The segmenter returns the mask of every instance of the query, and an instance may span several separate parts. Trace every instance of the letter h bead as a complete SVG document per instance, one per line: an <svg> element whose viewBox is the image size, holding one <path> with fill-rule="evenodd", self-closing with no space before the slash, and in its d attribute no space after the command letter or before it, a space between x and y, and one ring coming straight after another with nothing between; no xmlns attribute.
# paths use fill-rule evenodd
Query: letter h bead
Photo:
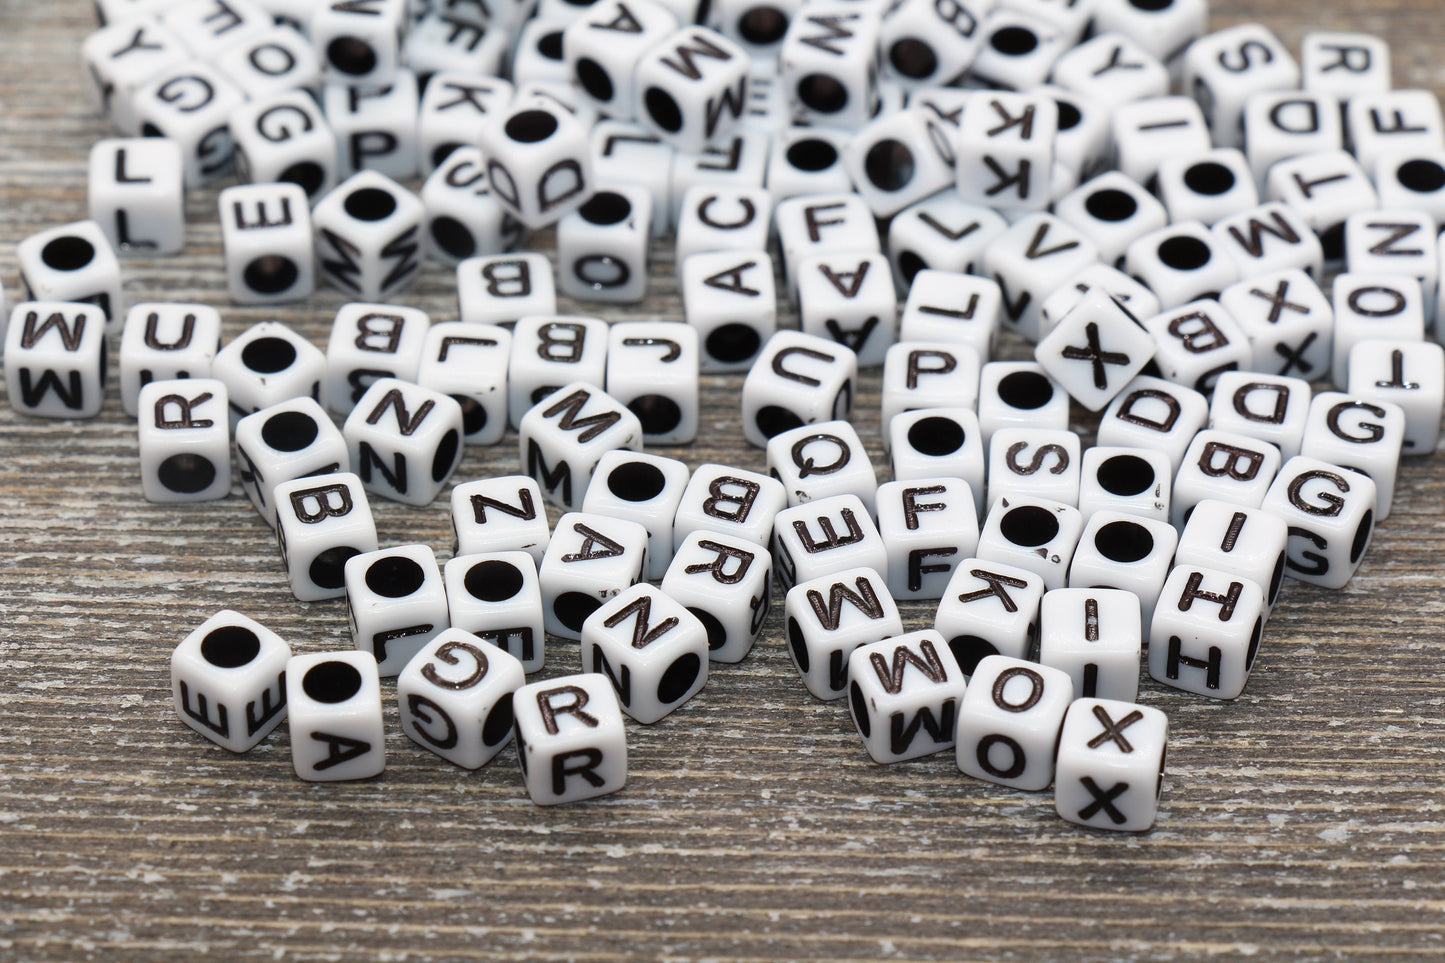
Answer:
<svg viewBox="0 0 1445 963"><path fill-rule="evenodd" d="M1257 582L1222 571L1190 565L1177 565L1166 579L1149 630L1148 658L1150 675L1162 684L1219 699L1234 699L1243 691L1256 656L1267 611L1263 590Z"/></svg>

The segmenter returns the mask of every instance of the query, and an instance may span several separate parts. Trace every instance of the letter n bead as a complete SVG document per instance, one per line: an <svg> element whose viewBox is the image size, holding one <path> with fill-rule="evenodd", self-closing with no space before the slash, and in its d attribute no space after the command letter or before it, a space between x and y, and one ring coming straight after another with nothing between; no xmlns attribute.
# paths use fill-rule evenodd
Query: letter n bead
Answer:
<svg viewBox="0 0 1445 963"><path fill-rule="evenodd" d="M585 673L532 683L518 688L513 697L517 754L527 790L536 805L550 805L574 802L610 794L624 787L627 775L627 749L623 717L614 690L605 676L597 673Z"/></svg>
<svg viewBox="0 0 1445 963"><path fill-rule="evenodd" d="M379 775L385 767L385 747L381 695L376 661L368 652L321 652L293 657L287 664L287 697L293 766L298 777L308 781L340 781L364 779Z"/></svg>
<svg viewBox="0 0 1445 963"><path fill-rule="evenodd" d="M285 669L292 654L288 643L250 618L225 609L204 622L178 645L171 656L171 681L176 710L182 721L207 739L233 752L246 752L260 742L286 717Z"/></svg>
<svg viewBox="0 0 1445 963"><path fill-rule="evenodd" d="M1124 701L1082 698L1072 703L1064 719L1058 750L1054 804L1061 819L1093 828L1140 833L1153 826L1162 789L1169 731L1168 717L1157 709Z"/></svg>
<svg viewBox="0 0 1445 963"><path fill-rule="evenodd" d="M476 769L486 764L511 740L513 733L513 692L526 683L522 665L514 656L461 629L447 629L419 650L396 681L402 729L415 742L464 769Z"/></svg>
<svg viewBox="0 0 1445 963"><path fill-rule="evenodd" d="M877 763L901 762L954 747L957 735L958 710L965 691L965 679L942 636L934 630L923 630L855 648L848 660L848 685L850 714L870 756Z"/></svg>
<svg viewBox="0 0 1445 963"><path fill-rule="evenodd" d="M699 692L708 678L708 633L705 625L682 604L648 583L631 587L599 608L583 624L581 636L581 659L584 672L600 672L610 680L624 712L642 724L658 722Z"/></svg>
<svg viewBox="0 0 1445 963"><path fill-rule="evenodd" d="M347 442L351 463L369 492L405 504L425 507L441 493L461 457L462 408L453 397L393 378L382 378L373 383L347 418L342 430Z"/></svg>

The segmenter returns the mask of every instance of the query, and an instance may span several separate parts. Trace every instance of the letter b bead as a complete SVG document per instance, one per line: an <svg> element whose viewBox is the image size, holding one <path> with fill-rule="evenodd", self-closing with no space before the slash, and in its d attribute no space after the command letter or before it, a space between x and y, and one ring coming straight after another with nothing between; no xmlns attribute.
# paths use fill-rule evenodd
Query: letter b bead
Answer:
<svg viewBox="0 0 1445 963"><path fill-rule="evenodd" d="M550 805L574 802L609 794L624 787L627 774L627 750L623 717L615 694L606 677L597 673L565 676L520 687L513 695L517 752L527 790L536 805Z"/></svg>

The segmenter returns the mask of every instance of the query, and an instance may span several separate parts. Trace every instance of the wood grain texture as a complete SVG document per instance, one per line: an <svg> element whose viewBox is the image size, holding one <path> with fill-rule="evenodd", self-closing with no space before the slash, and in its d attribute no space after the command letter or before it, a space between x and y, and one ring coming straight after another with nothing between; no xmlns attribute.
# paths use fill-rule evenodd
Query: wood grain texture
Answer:
<svg viewBox="0 0 1445 963"><path fill-rule="evenodd" d="M1142 698L1170 713L1174 734L1160 820L1151 834L1126 838L1080 830L1054 817L1051 795L1008 792L960 776L948 754L888 768L869 763L841 705L808 698L784 653L776 613L760 645L742 665L720 667L698 699L655 727L630 726L631 776L625 792L584 805L542 810L527 801L511 751L476 774L449 767L401 736L388 682L389 767L381 779L355 784L305 785L292 777L286 731L241 758L206 744L173 718L168 689L168 652L187 631L222 606L256 615L305 652L347 645L342 605L296 603L286 589L271 536L240 495L199 507L155 507L140 498L134 431L113 392L101 417L84 423L28 420L0 407L0 879L0 958L14 960L252 959L402 961L430 959L777 959L1184 960L1217 956L1304 960L1440 958L1445 949L1445 766L1439 626L1445 607L1445 466L1437 455L1405 464L1393 516L1382 526L1358 578L1341 593L1290 584L1268 628L1255 674L1241 700L1221 705L1145 683ZM17 289L14 244L35 229L84 217L86 149L108 130L83 98L76 47L94 20L81 0L0 0L0 275L13 302ZM1364 29L1394 44L1397 84L1442 89L1445 31L1436 0L1246 4L1215 3L1214 26L1255 18L1273 25L1293 48L1307 28ZM255 321L278 316L321 345L340 297L331 291L282 312L225 305L213 189L191 196L189 248L175 260L125 260L128 299L197 299L222 306L228 338ZM669 454L760 468L761 454L742 445L736 403L740 378L706 378L703 441ZM380 502L375 508L383 544L425 540L445 554L451 539L444 505L418 510ZM431 266L405 299L445 319L455 312L450 273ZM677 318L681 312L665 244L652 299L626 317ZM456 480L517 470L513 436L496 449L468 451ZM858 416L878 466L876 373L865 378ZM552 647L546 676L577 670L575 646ZM923 627L931 612L908 605L908 626Z"/></svg>

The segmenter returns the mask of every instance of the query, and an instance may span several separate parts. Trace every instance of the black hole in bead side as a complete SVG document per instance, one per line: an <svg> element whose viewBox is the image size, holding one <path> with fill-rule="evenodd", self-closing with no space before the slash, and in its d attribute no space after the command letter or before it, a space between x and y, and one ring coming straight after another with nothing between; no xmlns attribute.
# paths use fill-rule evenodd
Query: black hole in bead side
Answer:
<svg viewBox="0 0 1445 963"><path fill-rule="evenodd" d="M324 551L317 555L308 568L308 574L311 581L320 588L331 590L343 588L344 584L344 566L349 559L361 553L359 549L348 546L338 546Z"/></svg>
<svg viewBox="0 0 1445 963"><path fill-rule="evenodd" d="M666 132L677 133L682 127L682 113L675 99L664 89L655 86L648 88L644 95L644 106L650 118Z"/></svg>
<svg viewBox="0 0 1445 963"><path fill-rule="evenodd" d="M1350 561L1352 565L1358 562L1363 554L1371 537L1373 522L1373 510L1367 510L1358 526L1353 539L1350 552Z"/></svg>
<svg viewBox="0 0 1445 963"><path fill-rule="evenodd" d="M1198 194L1208 196L1216 196L1226 193L1236 185L1236 177L1232 170L1225 165L1216 162L1208 161L1195 164L1186 169L1183 178L1186 187Z"/></svg>
<svg viewBox="0 0 1445 963"><path fill-rule="evenodd" d="M537 50L544 58L559 62L563 57L563 34L561 30L548 32L539 37L536 46Z"/></svg>
<svg viewBox="0 0 1445 963"><path fill-rule="evenodd" d="M556 117L550 112L538 109L521 111L509 118L504 127L506 136L517 143L535 143L545 140L555 133L559 125Z"/></svg>
<svg viewBox="0 0 1445 963"><path fill-rule="evenodd" d="M1089 215L1097 220L1114 223L1124 221L1135 215L1138 209L1137 199L1126 191L1112 188L1104 188L1093 192L1086 198L1084 207Z"/></svg>
<svg viewBox="0 0 1445 963"><path fill-rule="evenodd" d="M833 166L838 161L838 151L832 143L819 138L807 138L793 143L786 151L786 159L791 166L802 171L817 172L825 170Z"/></svg>
<svg viewBox="0 0 1445 963"><path fill-rule="evenodd" d="M603 66L591 58L584 57L578 60L575 69L578 81L591 97L599 101L606 102L611 101L615 91L611 78Z"/></svg>
<svg viewBox="0 0 1445 963"><path fill-rule="evenodd" d="M302 679L302 690L313 701L329 704L337 704L349 700L361 690L362 678L359 670L348 662L333 660L316 664L306 671Z"/></svg>
<svg viewBox="0 0 1445 963"><path fill-rule="evenodd" d="M738 322L722 324L707 335L704 346L709 355L721 362L731 364L741 363L755 356L761 345L761 338L756 329L749 325Z"/></svg>
<svg viewBox="0 0 1445 963"><path fill-rule="evenodd" d="M1271 606L1277 602L1284 578L1286 558L1286 553L1282 551L1278 556L1272 572L1268 589L1268 601Z"/></svg>
<svg viewBox="0 0 1445 963"><path fill-rule="evenodd" d="M647 462L633 461L619 464L609 472L606 483L609 491L619 499L632 502L644 502L657 497L665 488L666 480L662 470Z"/></svg>
<svg viewBox="0 0 1445 963"><path fill-rule="evenodd" d="M553 605L554 614L561 623L571 631L580 632L588 616L601 607L601 601L594 596L576 592L564 592L556 598Z"/></svg>
<svg viewBox="0 0 1445 963"><path fill-rule="evenodd" d="M450 428L443 436L436 449L431 467L431 477L434 482L440 483L450 474L459 456L460 448L460 437L457 431Z"/></svg>
<svg viewBox="0 0 1445 963"><path fill-rule="evenodd" d="M1171 237L1162 241L1158 246L1157 253L1160 260L1167 267L1180 271L1190 271L1200 269L1211 261L1211 253L1208 245L1202 240L1193 236L1184 235Z"/></svg>
<svg viewBox="0 0 1445 963"><path fill-rule="evenodd" d="M727 629L718 618L711 613L700 608L691 606L686 609L701 621L707 633L709 651L715 651L723 647L727 640Z"/></svg>
<svg viewBox="0 0 1445 963"><path fill-rule="evenodd" d="M579 214L590 223L600 226L607 226L619 223L626 219L632 212L632 205L625 196L612 191L599 191L580 207Z"/></svg>
<svg viewBox="0 0 1445 963"><path fill-rule="evenodd" d="M528 767L526 746L519 728L516 724L514 716L513 730L514 734L514 743L517 753L519 767L525 780L528 771Z"/></svg>
<svg viewBox="0 0 1445 963"><path fill-rule="evenodd" d="M1039 44L1037 35L1033 30L1020 26L1008 26L996 31L990 39L989 43L998 53L1008 56L1023 56L1033 52Z"/></svg>
<svg viewBox="0 0 1445 963"><path fill-rule="evenodd" d="M645 435L660 435L673 431L680 424L682 417L681 409L672 399L660 394L650 394L640 396L628 402L627 407L638 417Z"/></svg>
<svg viewBox="0 0 1445 963"><path fill-rule="evenodd" d="M865 175L872 184L881 190L896 191L906 186L914 177L916 165L912 151L903 143L894 139L885 139L872 146L866 153L864 164Z"/></svg>
<svg viewBox="0 0 1445 963"><path fill-rule="evenodd" d="M256 658L261 648L260 639L251 629L237 625L225 625L212 630L201 640L200 653L206 662L219 668L237 668L248 664Z"/></svg>
<svg viewBox="0 0 1445 963"><path fill-rule="evenodd" d="M787 621L787 634L789 650L800 672L807 672L810 665L810 660L803 632L799 623L795 617L789 617Z"/></svg>
<svg viewBox="0 0 1445 963"><path fill-rule="evenodd" d="M908 428L907 437L910 447L924 455L939 457L950 455L962 448L966 440L963 426L953 419L941 416L931 416L920 419Z"/></svg>
<svg viewBox="0 0 1445 963"><path fill-rule="evenodd" d="M95 256L95 247L85 238L73 235L65 235L51 240L42 247L40 258L45 265L55 271L68 272L79 270L90 264Z"/></svg>
<svg viewBox="0 0 1445 963"><path fill-rule="evenodd" d="M279 337L266 336L257 338L244 345L241 352L241 361L249 369L261 374L273 374L287 369L295 362L297 355L296 347L290 341Z"/></svg>
<svg viewBox="0 0 1445 963"><path fill-rule="evenodd" d="M514 721L513 694L508 692L503 694L488 714L482 729L482 740L487 747L494 747L504 742L512 729Z"/></svg>
<svg viewBox="0 0 1445 963"><path fill-rule="evenodd" d="M849 697L851 710L858 730L865 739L871 735L871 721L867 712L866 701L861 689L856 682L849 682Z"/></svg>
<svg viewBox="0 0 1445 963"><path fill-rule="evenodd" d="M747 42L757 45L767 45L781 40L789 26L789 20L783 12L771 6L758 6L748 11L738 19L738 33Z"/></svg>
<svg viewBox="0 0 1445 963"><path fill-rule="evenodd" d="M1173 0L1128 0L1130 5L1141 11L1150 12L1159 12L1169 9L1173 4Z"/></svg>
<svg viewBox="0 0 1445 963"><path fill-rule="evenodd" d="M250 261L243 270L242 278L245 285L251 290L259 294L275 295L286 291L295 284L299 276L299 269L293 260L282 255L266 255Z"/></svg>
<svg viewBox="0 0 1445 963"><path fill-rule="evenodd" d="M1056 100L1058 121L1058 130L1062 132L1070 130L1077 126L1082 120L1082 114L1076 105L1062 100Z"/></svg>
<svg viewBox="0 0 1445 963"><path fill-rule="evenodd" d="M561 386L542 386L533 390L530 396L531 403L535 405L557 390Z"/></svg>
<svg viewBox="0 0 1445 963"><path fill-rule="evenodd" d="M918 272L927 268L926 262L913 251L902 251L898 258L899 269L905 280L911 284Z"/></svg>
<svg viewBox="0 0 1445 963"><path fill-rule="evenodd" d="M463 430L466 435L472 436L482 431L486 426L489 420L486 408L476 399L469 396L459 395L450 396L461 406L463 415Z"/></svg>
<svg viewBox="0 0 1445 963"><path fill-rule="evenodd" d="M422 567L412 559L402 556L388 556L370 563L365 574L365 583L369 590L379 596L390 598L401 598L413 594L421 588L425 581L425 573Z"/></svg>
<svg viewBox="0 0 1445 963"><path fill-rule="evenodd" d="M1146 460L1134 455L1115 455L1105 459L1099 464L1096 477L1101 487L1111 494L1122 497L1129 497L1137 495L1149 489L1155 482L1155 473L1151 464Z"/></svg>
<svg viewBox="0 0 1445 963"><path fill-rule="evenodd" d="M802 103L811 109L820 113L835 113L843 109L847 104L849 99L846 87L835 78L826 74L815 73L804 76L797 84L797 96Z"/></svg>
<svg viewBox="0 0 1445 963"><path fill-rule="evenodd" d="M293 164L284 169L278 179L282 182L293 183L301 187L308 196L314 196L319 192L325 181L325 171L320 165L309 161L301 161Z"/></svg>
<svg viewBox="0 0 1445 963"><path fill-rule="evenodd" d="M454 151L462 145L456 142L449 141L438 145L433 149L431 157L431 163L434 168L441 165Z"/></svg>
<svg viewBox="0 0 1445 963"><path fill-rule="evenodd" d="M299 411L283 411L270 416L266 419L261 428L261 437L263 442L272 449L279 452L294 452L305 448L315 441L319 432L318 424L311 416Z"/></svg>
<svg viewBox="0 0 1445 963"><path fill-rule="evenodd" d="M758 429L765 437L770 438L785 431L800 427L803 423L802 419L795 413L781 406L769 405L761 408L755 415L755 424Z"/></svg>
<svg viewBox="0 0 1445 963"><path fill-rule="evenodd" d="M377 67L376 53L365 40L350 35L334 38L326 47L326 56L330 64L343 73L353 76L367 75Z"/></svg>
<svg viewBox="0 0 1445 963"><path fill-rule="evenodd" d="M929 77L936 71L938 66L937 57L932 47L924 41L911 38L905 38L894 43L889 49L889 62L899 74L914 79L923 79Z"/></svg>
<svg viewBox="0 0 1445 963"><path fill-rule="evenodd" d="M658 701L665 705L673 703L682 698L696 681L702 666L701 660L696 653L685 653L673 662L664 673L658 685L657 692Z"/></svg>
<svg viewBox="0 0 1445 963"><path fill-rule="evenodd" d="M1445 167L1435 161L1424 159L1414 159L1401 164L1396 171L1396 180L1403 188L1418 193L1433 193L1445 186Z"/></svg>
<svg viewBox="0 0 1445 963"><path fill-rule="evenodd" d="M143 137L164 137L165 135L161 129L152 123L146 121L141 128L141 133Z"/></svg>
<svg viewBox="0 0 1445 963"><path fill-rule="evenodd" d="M1059 531L1059 523L1055 513L1041 506L1023 505L1007 510L1000 520L1000 532L1004 538L1013 544L1025 547L1038 547L1046 544L1056 537Z"/></svg>
<svg viewBox="0 0 1445 963"><path fill-rule="evenodd" d="M357 220L371 222L382 220L388 217L396 210L397 202L391 192L377 187L364 187L353 191L347 196L343 204L344 209L348 215Z"/></svg>
<svg viewBox="0 0 1445 963"><path fill-rule="evenodd" d="M441 215L432 220L429 227L432 238L440 249L452 257L460 259L472 256L476 251L476 241L470 230L461 221L446 215Z"/></svg>
<svg viewBox="0 0 1445 963"><path fill-rule="evenodd" d="M1162 794L1162 782L1165 774L1167 754L1167 745L1161 751L1160 761L1156 778L1155 799L1158 800Z"/></svg>
<svg viewBox="0 0 1445 963"><path fill-rule="evenodd" d="M1253 667L1262 635L1263 617L1258 617L1253 626L1247 650L1245 667L1246 671L1250 671Z"/></svg>
<svg viewBox="0 0 1445 963"><path fill-rule="evenodd" d="M157 477L163 486L169 490L181 494L193 494L204 490L215 481L217 473L215 465L210 459L196 453L178 453L165 458L157 468Z"/></svg>
<svg viewBox="0 0 1445 963"><path fill-rule="evenodd" d="M479 600L493 603L506 601L516 596L522 589L525 583L524 575L515 565L500 559L488 559L476 563L469 568L463 579L464 588L470 595Z"/></svg>
<svg viewBox="0 0 1445 963"><path fill-rule="evenodd" d="M999 398L1006 404L1013 408L1025 410L1035 410L1048 404L1054 398L1054 389L1049 379L1043 374L1033 371L1018 371L1007 374L999 380L997 390Z"/></svg>
<svg viewBox="0 0 1445 963"><path fill-rule="evenodd" d="M1318 232L1323 254L1326 260L1336 261L1342 259L1344 255L1344 222L1328 226Z"/></svg>
<svg viewBox="0 0 1445 963"><path fill-rule="evenodd" d="M1133 563L1145 558L1154 550L1154 538L1145 526L1134 522L1121 520L1105 524L1095 533L1094 542L1096 550L1105 558L1118 563Z"/></svg>
<svg viewBox="0 0 1445 963"><path fill-rule="evenodd" d="M971 676L982 659L988 656L998 654L997 648L987 640L971 634L962 634L949 639L948 645L964 675Z"/></svg>

